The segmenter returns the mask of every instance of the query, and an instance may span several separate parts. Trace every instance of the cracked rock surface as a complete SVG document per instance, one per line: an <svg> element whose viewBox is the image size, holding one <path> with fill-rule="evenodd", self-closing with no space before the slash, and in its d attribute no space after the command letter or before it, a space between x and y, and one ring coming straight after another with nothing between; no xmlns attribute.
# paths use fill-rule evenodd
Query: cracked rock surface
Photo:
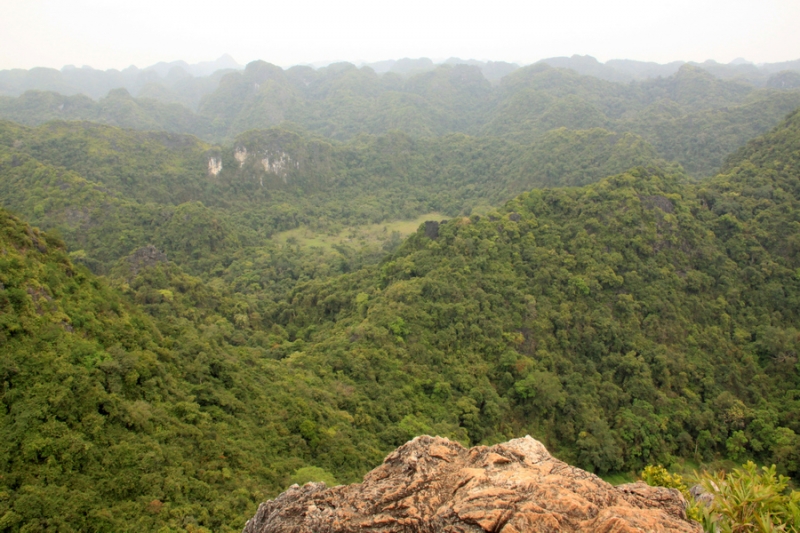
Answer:
<svg viewBox="0 0 800 533"><path fill-rule="evenodd" d="M698 523L687 520L685 512L686 502L679 491L636 483L614 487L592 474L553 458L541 443L528 436L490 447L480 446L469 449L443 438L423 436L410 441L387 456L382 465L367 474L362 483L328 488L322 483L309 483L302 487L294 485L275 499L261 504L256 514L245 526L244 533L339 533L362 532L469 533L576 532L618 533L649 532L702 532Z"/></svg>

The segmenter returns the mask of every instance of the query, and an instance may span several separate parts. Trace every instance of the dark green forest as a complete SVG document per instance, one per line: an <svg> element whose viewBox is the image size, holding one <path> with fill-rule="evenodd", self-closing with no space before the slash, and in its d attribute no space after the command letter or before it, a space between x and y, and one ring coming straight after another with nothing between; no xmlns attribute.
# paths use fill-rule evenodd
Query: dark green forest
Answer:
<svg viewBox="0 0 800 533"><path fill-rule="evenodd" d="M3 101L2 106L30 105L15 121L0 124L0 531L238 531L261 502L299 481L356 482L394 448L419 434L438 434L473 446L530 434L568 463L602 475L640 471L647 465L757 461L796 479L800 473L800 120L800 93L721 80L688 65L671 77L623 85L542 65L518 69L494 86L469 67L447 66L404 78L344 65L315 70L252 64L242 73L228 74L195 113L176 105L174 116L157 110L163 103L112 93L125 107L38 92ZM387 234L379 244L343 243L326 249L275 236L299 228L323 234L437 213L406 239ZM62 98L82 100L91 116L36 115ZM137 124L106 120L97 105L126 117Z"/></svg>

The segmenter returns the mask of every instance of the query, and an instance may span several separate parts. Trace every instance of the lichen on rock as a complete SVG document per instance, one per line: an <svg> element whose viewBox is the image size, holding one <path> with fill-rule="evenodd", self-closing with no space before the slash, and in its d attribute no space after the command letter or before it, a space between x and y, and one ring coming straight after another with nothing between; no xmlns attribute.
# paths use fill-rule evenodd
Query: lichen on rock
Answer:
<svg viewBox="0 0 800 533"><path fill-rule="evenodd" d="M504 533L589 531L613 533L668 532L701 532L700 525L686 518L686 501L678 491L636 483L614 487L595 475L553 458L542 444L528 436L490 447L480 446L467 449L444 438L420 436L387 455L383 464L366 475L362 483L328 488L324 483L309 483L302 487L294 485L275 499L261 504L256 514L246 525L244 533L293 533L408 532L500 532Z"/></svg>

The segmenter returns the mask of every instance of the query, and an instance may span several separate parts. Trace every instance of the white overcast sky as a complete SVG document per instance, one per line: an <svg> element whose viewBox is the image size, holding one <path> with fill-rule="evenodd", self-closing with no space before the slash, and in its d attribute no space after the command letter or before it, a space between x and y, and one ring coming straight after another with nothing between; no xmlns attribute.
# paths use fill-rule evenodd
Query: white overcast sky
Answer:
<svg viewBox="0 0 800 533"><path fill-rule="evenodd" d="M542 58L585 53L602 60L625 58L665 63L673 60L729 62L738 56L757 63L800 59L800 0L526 0L445 1L441 0L258 0L0 0L0 69L42 66L59 68L66 64L121 69L133 64L142 67L158 62L182 59L191 63L212 60L228 52L242 65L258 58L283 66L331 60L366 61L412 57L444 59L450 56L530 63Z"/></svg>

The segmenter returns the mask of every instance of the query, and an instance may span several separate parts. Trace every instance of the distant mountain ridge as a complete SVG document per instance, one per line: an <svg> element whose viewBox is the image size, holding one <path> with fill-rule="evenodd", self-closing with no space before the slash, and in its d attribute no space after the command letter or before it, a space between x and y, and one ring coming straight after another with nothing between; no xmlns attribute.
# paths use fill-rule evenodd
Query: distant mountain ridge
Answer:
<svg viewBox="0 0 800 533"><path fill-rule="evenodd" d="M571 69L581 74L593 76L610 81L621 82L640 81L660 77L668 77L674 75L684 65L689 65L703 69L720 79L741 81L761 87L770 86L770 82L776 74L786 71L800 71L800 59L789 61L756 65L739 58L727 64L719 63L713 60L708 60L702 63L696 62L675 61L664 64L624 59L613 59L603 63L588 55L574 55L570 57L555 57L538 61L554 67Z"/></svg>
<svg viewBox="0 0 800 533"><path fill-rule="evenodd" d="M456 57L452 57L440 63L434 63L430 58L421 58L415 59L405 58L397 60L387 60L370 63L362 63L360 67L369 67L379 74L390 73L405 75L417 74L433 70L439 65L462 65L477 66L486 79L492 82L496 82L512 72L520 68L520 64L501 61L482 61L471 59L465 60Z"/></svg>
<svg viewBox="0 0 800 533"><path fill-rule="evenodd" d="M527 144L558 128L581 130L600 128L619 134L635 133L653 145L662 159L679 163L694 176L710 175L732 151L752 137L763 133L800 105L800 73L789 71L777 75L775 86L760 88L744 81L720 79L700 67L684 64L671 76L631 82L616 82L541 63L516 69L495 85L487 79L484 69L500 65L443 64L427 71L404 75L393 72L377 73L371 68L341 62L317 69L302 65L287 69L257 60L241 71L218 71L213 77L193 78L177 65L170 68L174 90L157 83L145 85L135 99L127 89L114 89L98 101L82 95L64 96L53 92L29 91L16 98L0 96L0 118L32 126L55 120L86 120L126 128L193 134L209 142L229 142L245 131L280 127L296 131L306 131L333 140L346 141L364 134L379 135L398 130L415 138L428 138L457 133L481 137L507 137ZM581 58L586 68L598 65L594 59ZM382 65L383 69L400 68L395 65Z"/></svg>
<svg viewBox="0 0 800 533"><path fill-rule="evenodd" d="M81 94L97 99L106 96L111 89L124 88L137 97L150 97L169 102L178 102L195 109L202 96L215 90L224 73L245 69L230 54L224 54L215 60L190 64L182 60L167 62L162 61L141 69L133 65L123 70L109 69L104 71L85 66L66 65L61 69L38 67L27 70L21 69L0 70L0 96L18 96L29 90L53 91L67 96ZM611 81L624 83L674 75L685 64L702 68L718 78L743 81L759 87L776 86L775 75L787 72L800 72L800 59L789 61L756 65L740 58L727 64L709 60L702 63L678 61L663 64L625 59L613 59L603 63L590 55L546 58L533 63L573 70L577 73ZM442 65L465 65L477 67L488 81L498 84L501 79L524 66L517 63L501 61L484 61L454 57L438 62L426 57L414 58L406 58L356 63L359 68L368 67L378 74L395 74L410 76L431 71ZM338 62L321 62L309 67L317 70L328 68ZM309 68L298 64L294 67Z"/></svg>
<svg viewBox="0 0 800 533"><path fill-rule="evenodd" d="M775 74L786 71L800 71L800 59L774 63L754 64L741 58L736 59L726 64L711 60L702 62L673 61L665 64L627 59L611 59L604 63L589 55L572 55L547 58L537 61L531 64L546 64L553 67L573 70L579 74L597 77L608 81L621 82L642 81L660 77L668 77L677 73L681 66L689 65L701 68L709 72L717 78L743 81L761 87L769 85L769 81ZM437 63L428 58L409 58L362 63L358 66L371 68L380 74L391 72L403 75L416 74L434 69L439 65L464 65L477 66L489 81L497 82L505 76L526 65L501 61L483 61L453 57ZM319 64L317 68L324 68L328 64Z"/></svg>
<svg viewBox="0 0 800 533"><path fill-rule="evenodd" d="M206 61L193 64L189 64L182 60L167 62L159 62L143 69L143 71L154 71L163 77L167 77L172 69L177 67L183 69L191 75L196 77L209 76L219 70L240 70L245 67L240 64L229 54L224 54L214 61Z"/></svg>
<svg viewBox="0 0 800 533"><path fill-rule="evenodd" d="M139 97L152 97L170 103L179 103L194 109L202 96L214 90L225 73L243 68L230 55L226 54L216 60L191 64L184 61L162 62L141 69L133 65L122 70L110 69L103 71L86 66L79 68L69 64L59 70L51 68L37 67L29 70L15 69L0 71L0 95L18 96L29 90L50 91L69 96L81 94L96 100L105 96L112 90L122 88Z"/></svg>
<svg viewBox="0 0 800 533"><path fill-rule="evenodd" d="M765 132L800 105L800 71L776 69L800 67L800 61L757 66L740 59L725 65L709 61L700 65L676 62L666 65L625 60L601 63L591 56L554 57L522 68L515 64L450 58L438 65L428 58L383 61L358 68L351 63L335 63L319 68L296 66L286 69L260 60L249 63L242 71L230 56L192 66L180 61L118 71L66 68L62 70L0 71L0 94L24 91L19 97L0 96L0 118L34 126L53 120L84 120L128 128L192 134L212 143L227 143L248 130L278 127L309 132L334 140L346 141L363 134L380 135L397 130L419 139L458 133L481 137L507 137L527 144L558 128L581 130L600 128L620 134L635 134L650 142L664 160L680 163L693 176L708 176L720 166L726 156L749 139ZM206 72L219 67L229 67L204 77L188 72Z"/></svg>

